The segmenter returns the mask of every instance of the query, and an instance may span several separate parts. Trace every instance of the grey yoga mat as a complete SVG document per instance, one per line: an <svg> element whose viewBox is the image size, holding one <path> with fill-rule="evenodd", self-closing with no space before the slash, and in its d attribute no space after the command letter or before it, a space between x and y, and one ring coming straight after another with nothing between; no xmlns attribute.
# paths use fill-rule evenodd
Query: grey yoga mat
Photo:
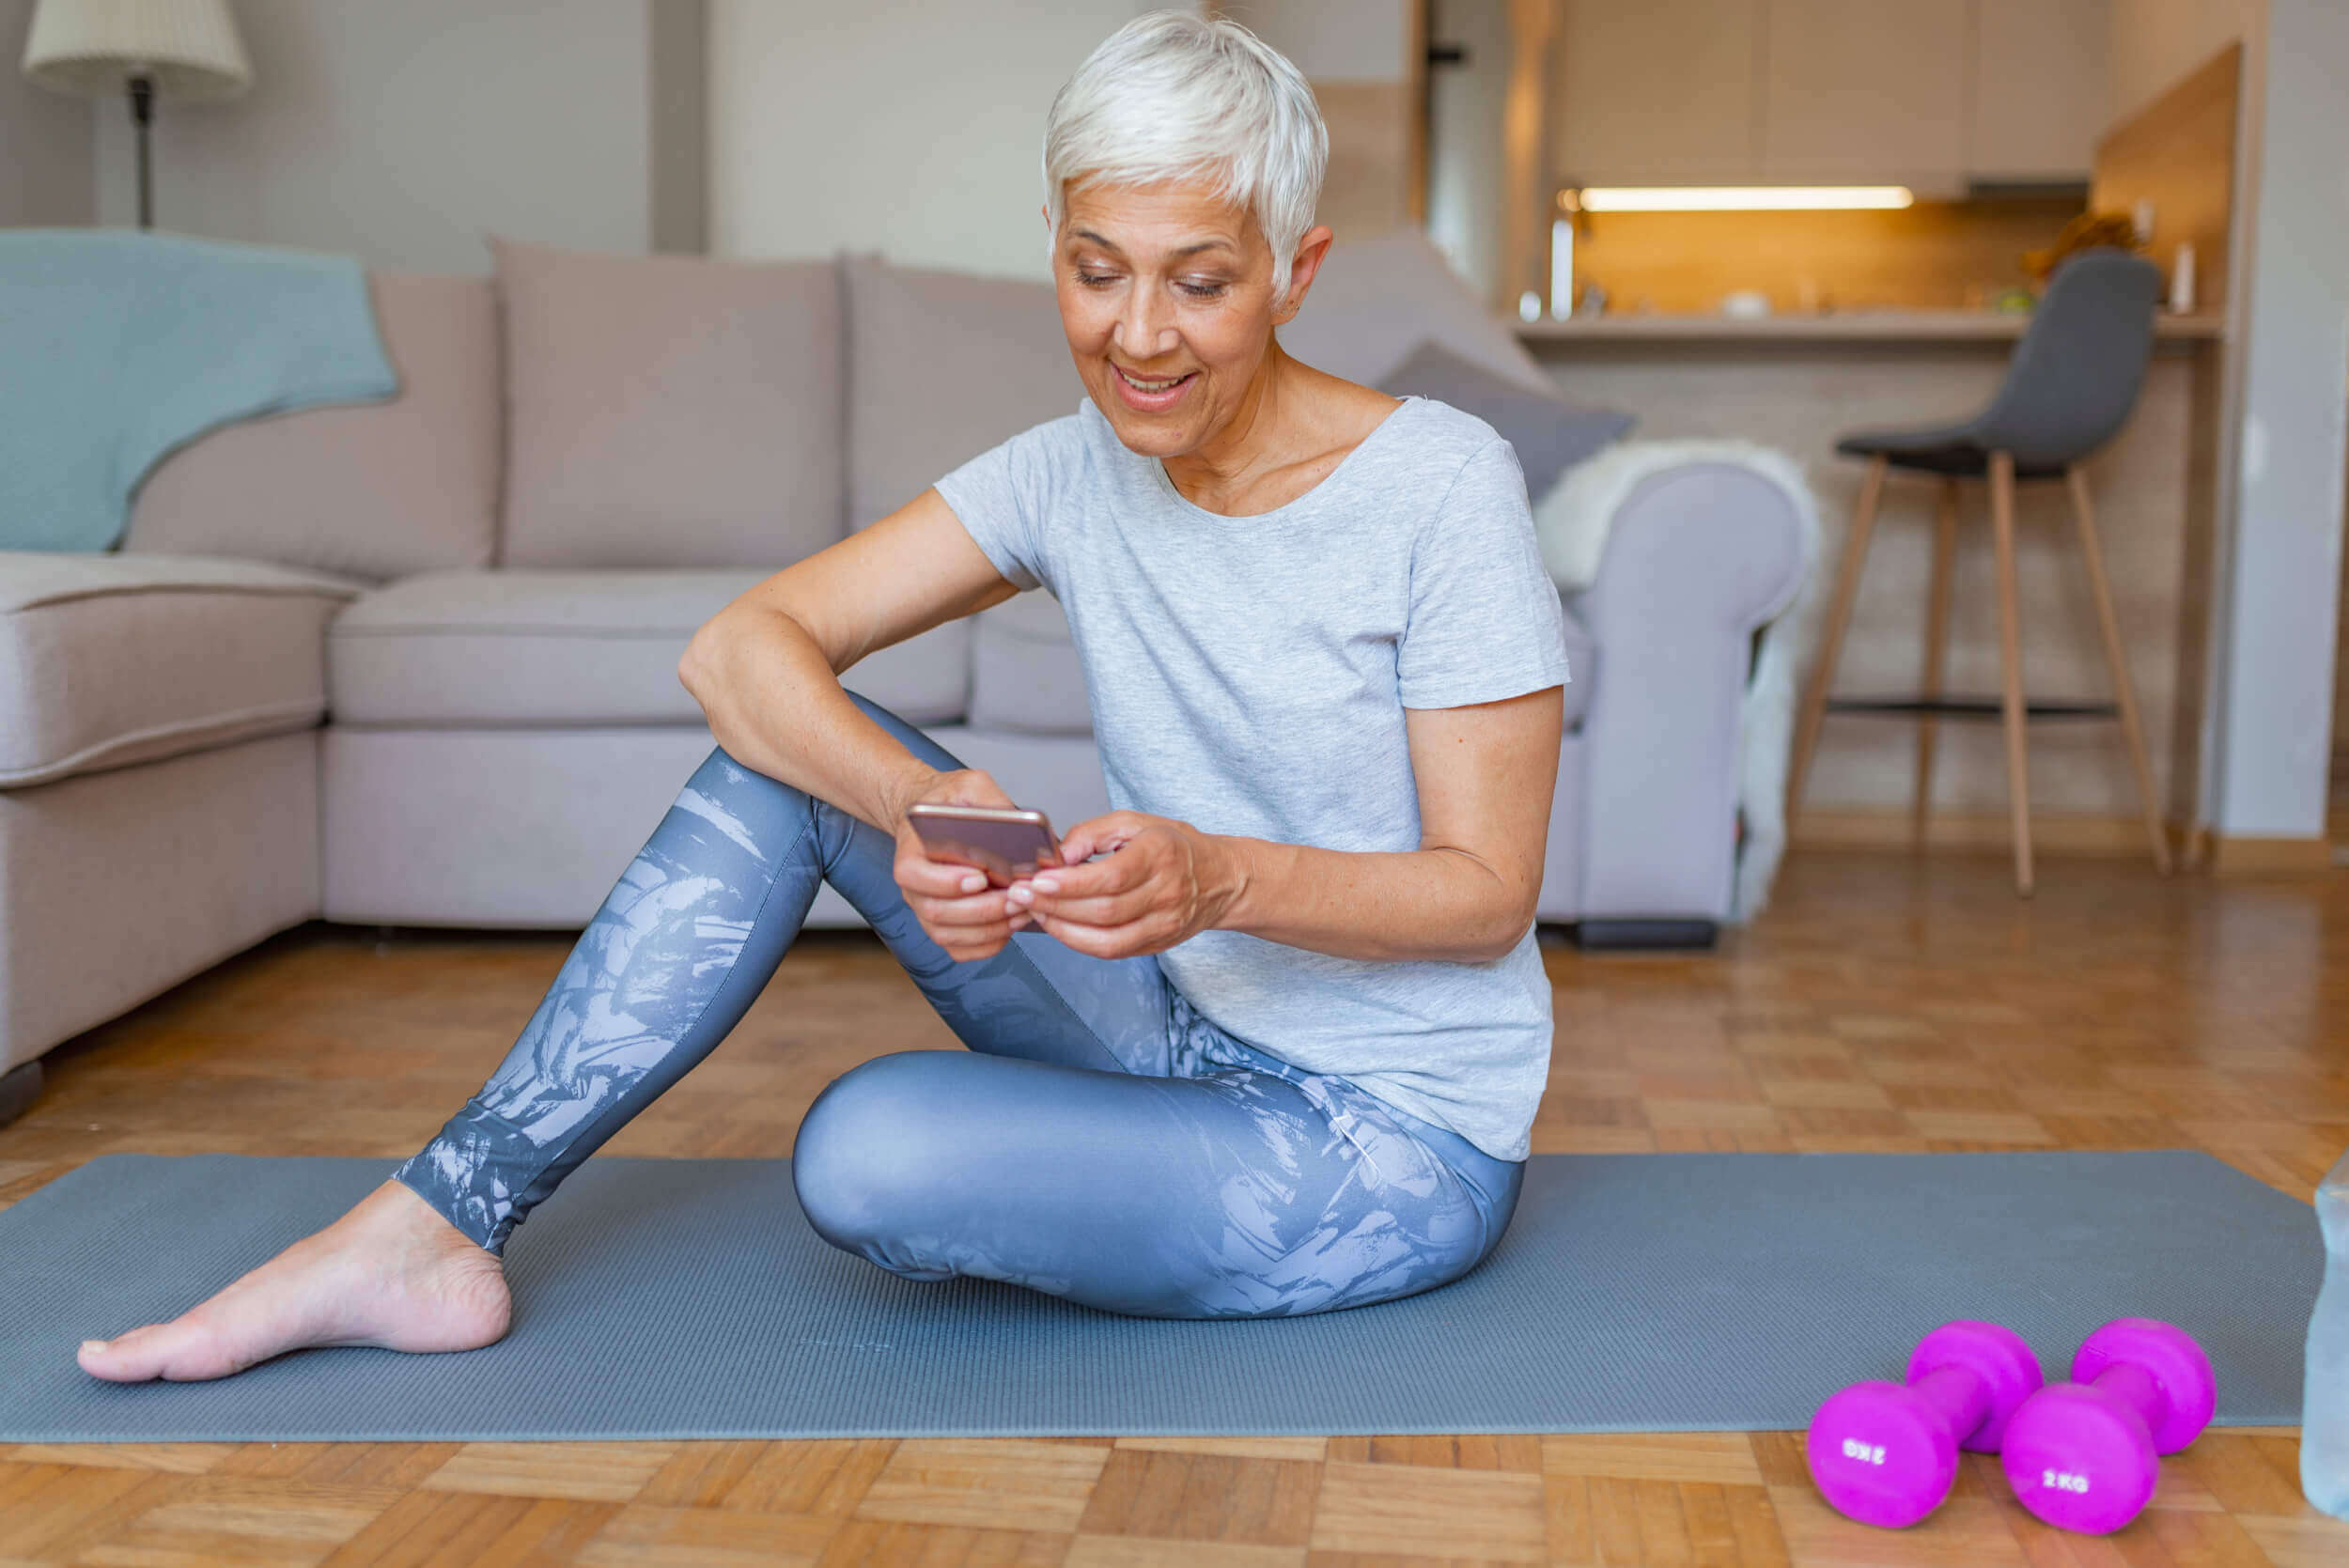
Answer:
<svg viewBox="0 0 2349 1568"><path fill-rule="evenodd" d="M1834 1388L1865 1376L1898 1376L1910 1343L1950 1317L1989 1317L2018 1329L2056 1377L2087 1330L2115 1315L2164 1316L2197 1335L2217 1366L2222 1423L2296 1422L2303 1338L2322 1268L2312 1211L2200 1153L1559 1156L1532 1159L1515 1223L1483 1267L1447 1287L1392 1303L1291 1319L1201 1322L1120 1318L992 1281L905 1281L820 1241L801 1216L785 1161L593 1159L516 1234L507 1254L518 1315L505 1342L475 1353L417 1357L359 1347L299 1353L216 1383L110 1386L78 1371L75 1344L177 1312L344 1210L388 1173L381 1159L106 1156L0 1211L0 1440L686 1438L829 1436L1592 1432L1797 1428Z"/></svg>

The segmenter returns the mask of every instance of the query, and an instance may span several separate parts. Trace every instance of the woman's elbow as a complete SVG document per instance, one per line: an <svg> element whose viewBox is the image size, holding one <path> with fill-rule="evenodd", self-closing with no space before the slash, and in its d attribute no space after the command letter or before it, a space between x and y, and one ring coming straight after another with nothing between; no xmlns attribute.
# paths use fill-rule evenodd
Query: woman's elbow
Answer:
<svg viewBox="0 0 2349 1568"><path fill-rule="evenodd" d="M1492 924L1484 957L1485 961L1497 961L1512 954L1536 921L1540 887L1538 880L1518 882L1501 891L1491 912Z"/></svg>
<svg viewBox="0 0 2349 1568"><path fill-rule="evenodd" d="M1469 917L1454 927L1451 958L1463 963L1491 963L1504 958L1513 953L1535 919L1535 897L1532 890L1519 894L1496 889Z"/></svg>
<svg viewBox="0 0 2349 1568"><path fill-rule="evenodd" d="M718 670L723 662L723 646L730 634L725 616L721 614L703 624L689 641L677 666L677 679L707 711Z"/></svg>
<svg viewBox="0 0 2349 1568"><path fill-rule="evenodd" d="M1510 956L1533 923L1531 913L1500 928L1486 940L1472 956L1471 961L1482 963L1497 962Z"/></svg>

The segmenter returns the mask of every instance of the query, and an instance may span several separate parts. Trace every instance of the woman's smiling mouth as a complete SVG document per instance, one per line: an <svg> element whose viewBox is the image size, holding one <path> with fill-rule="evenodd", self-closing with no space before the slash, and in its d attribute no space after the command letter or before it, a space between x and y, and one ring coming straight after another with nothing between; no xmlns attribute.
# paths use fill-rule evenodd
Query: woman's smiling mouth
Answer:
<svg viewBox="0 0 2349 1568"><path fill-rule="evenodd" d="M1174 378L1145 379L1138 377L1113 363L1110 365L1115 376L1123 398L1128 406L1142 411L1163 411L1180 400L1198 373L1194 371Z"/></svg>

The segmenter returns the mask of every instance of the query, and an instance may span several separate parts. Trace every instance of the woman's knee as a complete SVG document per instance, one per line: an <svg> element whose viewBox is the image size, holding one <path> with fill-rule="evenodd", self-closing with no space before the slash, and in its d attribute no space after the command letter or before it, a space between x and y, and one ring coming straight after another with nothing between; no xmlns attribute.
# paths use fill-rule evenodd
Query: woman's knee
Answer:
<svg viewBox="0 0 2349 1568"><path fill-rule="evenodd" d="M679 791L664 826L682 823L688 831L720 847L727 846L770 867L780 864L792 848L807 841L814 823L816 800L803 791L739 762L723 748L714 746Z"/></svg>
<svg viewBox="0 0 2349 1568"><path fill-rule="evenodd" d="M909 1212L953 1173L941 1171L936 1139L927 1135L932 1119L926 1109L932 1073L925 1069L947 1053L913 1050L873 1059L836 1078L817 1097L801 1123L793 1152L794 1188L812 1227L831 1244L869 1256L902 1234Z"/></svg>

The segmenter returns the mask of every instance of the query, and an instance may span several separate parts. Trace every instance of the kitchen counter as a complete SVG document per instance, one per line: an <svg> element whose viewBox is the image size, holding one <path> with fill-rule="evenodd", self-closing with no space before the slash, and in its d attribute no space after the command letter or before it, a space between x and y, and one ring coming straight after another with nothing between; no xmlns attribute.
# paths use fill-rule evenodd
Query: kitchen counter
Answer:
<svg viewBox="0 0 2349 1568"><path fill-rule="evenodd" d="M1821 506L1826 549L1819 573L1831 574L1866 466L1833 450L1847 431L1937 423L1977 412L1995 396L2030 316L1982 311L1845 311L1821 316L1623 315L1506 325L1571 399L1635 414L1631 440L1738 440L1772 446L1802 464ZM2088 463L2121 625L2163 800L2174 808L2192 778L2192 741L2199 731L2200 584L2210 570L2221 318L2163 315L2139 404L2124 430ZM2037 699L2104 700L2109 682L2061 484L2025 483L2017 492L2017 544L2028 693ZM1893 474L1840 666L1840 695L1913 691L1919 679L1937 487L1929 478ZM1904 843L1915 753L1914 724L1840 716L1826 724L1808 792L1809 831L1879 830ZM2049 846L2063 837L2066 817L2134 852L2139 842L2135 785L2117 724L2045 725L2030 729L2030 787ZM1999 630L1984 486L1964 487L1949 646L1949 691L1971 696L1999 690ZM1935 800L1940 831L2003 846L2007 784L1998 725L1943 724Z"/></svg>
<svg viewBox="0 0 2349 1568"><path fill-rule="evenodd" d="M1700 342L1914 342L2013 341L2022 336L2030 314L1983 311L1890 311L1887 310L1741 318L1718 315L1619 314L1565 319L1506 323L1520 340L1536 349L1586 343ZM2156 338L2176 341L2214 341L2223 334L2223 318L2216 315L2164 315L2157 319Z"/></svg>

